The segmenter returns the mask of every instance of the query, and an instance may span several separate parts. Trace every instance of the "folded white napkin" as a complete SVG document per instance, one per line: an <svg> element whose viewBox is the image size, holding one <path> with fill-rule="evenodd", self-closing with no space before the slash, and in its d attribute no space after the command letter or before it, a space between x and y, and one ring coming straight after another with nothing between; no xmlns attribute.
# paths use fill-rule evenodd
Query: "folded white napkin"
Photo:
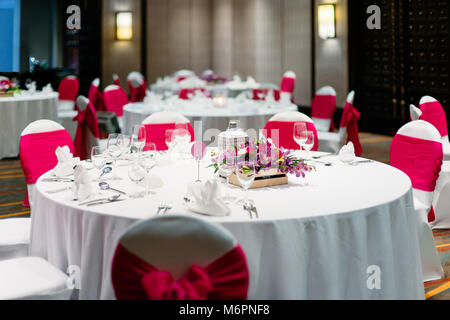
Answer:
<svg viewBox="0 0 450 320"><path fill-rule="evenodd" d="M220 188L219 183L215 180L209 180L204 183L198 182L194 182L188 185L188 195L192 198L193 202L187 204L188 208L194 212L206 215L213 216L221 217L230 215L230 210L220 198Z"/></svg>
<svg viewBox="0 0 450 320"><path fill-rule="evenodd" d="M50 83L48 84L44 87L43 86L42 92L47 94L48 93L53 93L54 91Z"/></svg>
<svg viewBox="0 0 450 320"><path fill-rule="evenodd" d="M346 163L350 163L354 161L356 157L355 155L355 151L354 146L352 142L347 143L349 144L343 146L340 151L339 153L339 157L342 162Z"/></svg>
<svg viewBox="0 0 450 320"><path fill-rule="evenodd" d="M83 201L89 198L90 196L95 194L94 186L92 182L93 180L86 167L82 164L78 164L75 168L74 173L74 182L72 186L72 192L74 201L75 200Z"/></svg>
<svg viewBox="0 0 450 320"><path fill-rule="evenodd" d="M56 156L58 161L58 163L52 172L53 176L62 177L68 176L74 174L74 167L80 163L80 158L74 158L68 146L58 147L55 151Z"/></svg>
<svg viewBox="0 0 450 320"><path fill-rule="evenodd" d="M36 82L33 81L30 86L30 88L28 88L28 92L29 94L33 94L36 93L37 88L36 86Z"/></svg>

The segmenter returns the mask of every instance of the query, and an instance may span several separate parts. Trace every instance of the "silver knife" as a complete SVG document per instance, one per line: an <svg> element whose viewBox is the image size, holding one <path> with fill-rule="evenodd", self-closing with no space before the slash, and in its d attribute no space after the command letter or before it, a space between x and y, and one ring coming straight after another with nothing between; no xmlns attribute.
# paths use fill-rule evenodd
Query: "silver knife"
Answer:
<svg viewBox="0 0 450 320"><path fill-rule="evenodd" d="M259 219L259 217L256 207L257 206L251 205L251 209L255 214L257 219Z"/></svg>
<svg viewBox="0 0 450 320"><path fill-rule="evenodd" d="M87 205L88 207L93 206L106 204L118 202L126 200L124 199L120 199L118 200L110 201L110 200L99 202L91 203Z"/></svg>

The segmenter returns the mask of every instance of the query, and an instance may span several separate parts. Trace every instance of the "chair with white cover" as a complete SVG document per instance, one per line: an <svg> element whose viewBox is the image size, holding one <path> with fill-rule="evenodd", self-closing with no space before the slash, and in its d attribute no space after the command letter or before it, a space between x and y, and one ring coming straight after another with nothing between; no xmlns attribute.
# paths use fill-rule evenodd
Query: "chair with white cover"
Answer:
<svg viewBox="0 0 450 320"><path fill-rule="evenodd" d="M411 180L413 189L415 214L417 223L416 224L421 256L423 276L425 282L441 279L444 275L443 269L441 263L435 244L429 221L430 217L433 213L432 201L434 192L441 168L443 155L442 148L441 137L437 129L430 123L420 120L410 122L401 128L396 135L393 140L390 151L390 159L391 165L407 174Z"/></svg>
<svg viewBox="0 0 450 320"><path fill-rule="evenodd" d="M102 92L100 90L100 78L97 78L92 81L88 94L88 97L87 97L97 111L103 111L105 110L104 105L104 100Z"/></svg>
<svg viewBox="0 0 450 320"><path fill-rule="evenodd" d="M318 131L319 146L319 151L324 152L338 153L342 147L342 146L351 141L355 148L355 152L357 156L361 156L362 152L362 147L359 140L359 132L357 122L360 118L360 114L354 106L355 91L351 91L348 95L341 119L339 131L338 133L332 132Z"/></svg>
<svg viewBox="0 0 450 320"><path fill-rule="evenodd" d="M64 78L59 85L58 90L59 95L58 108L58 121L69 133L73 139L75 136L76 128L76 124L71 120L77 115L77 111L75 110L76 102L76 98L78 94L80 85L77 77L72 75Z"/></svg>
<svg viewBox="0 0 450 320"><path fill-rule="evenodd" d="M165 136L166 130L177 129L186 125L187 125L189 133L191 137L191 141L195 141L194 131L188 119L178 112L165 111L163 112L157 112L151 115L145 119L142 123L145 126L147 139L150 142L155 143L157 151L163 151L168 150L168 146L166 145Z"/></svg>
<svg viewBox="0 0 450 320"><path fill-rule="evenodd" d="M42 258L32 257L26 257L0 261L0 300L66 300L70 299L73 290L69 288L69 277L61 271L56 268Z"/></svg>
<svg viewBox="0 0 450 320"><path fill-rule="evenodd" d="M126 93L123 89L116 85L108 85L104 90L103 97L104 95L104 102L106 111L110 112L115 113L119 123L120 128L121 128L123 132L123 107L129 103L128 95Z"/></svg>
<svg viewBox="0 0 450 320"><path fill-rule="evenodd" d="M114 73L112 76L113 80L113 84L118 86L121 87L120 79L118 74Z"/></svg>
<svg viewBox="0 0 450 320"><path fill-rule="evenodd" d="M420 120L421 114L422 116L422 111L418 108L415 106L411 104L410 107L410 115L411 121L413 121Z"/></svg>
<svg viewBox="0 0 450 320"><path fill-rule="evenodd" d="M289 111L276 114L268 121L264 129L263 133L266 138L270 138L277 147L292 150L299 150L300 146L295 141L293 136L294 134L294 125L300 122L305 123L308 130L314 132L314 145L311 151L317 151L319 144L317 132L315 125L312 119L306 115L302 113L294 111Z"/></svg>
<svg viewBox="0 0 450 320"><path fill-rule="evenodd" d="M291 71L287 71L283 76L280 87L280 100L283 102L291 102L293 99L294 90L295 88L296 76L295 72Z"/></svg>
<svg viewBox="0 0 450 320"><path fill-rule="evenodd" d="M174 77L177 82L179 82L186 79L190 77L194 77L196 73L190 70L183 69L174 73Z"/></svg>
<svg viewBox="0 0 450 320"><path fill-rule="evenodd" d="M443 147L444 157L444 161L450 160L450 146L447 121L445 111L439 101L432 97L428 96L424 96L420 101L420 112L421 110L420 119L423 120L428 121L437 128L441 135Z"/></svg>
<svg viewBox="0 0 450 320"><path fill-rule="evenodd" d="M153 218L137 223L127 230L121 237L116 249L112 264L112 282L116 298L122 300L247 300L249 280L249 273L245 253L233 235L220 225L211 223L205 220L181 215L172 215Z"/></svg>
<svg viewBox="0 0 450 320"><path fill-rule="evenodd" d="M100 133L96 111L89 99L83 96L79 96L77 99L77 104L79 109L77 117L75 119L77 122L77 131L74 143L75 149L75 156L80 158L82 160L88 159L91 151L94 146L99 146L106 147L107 140L100 140Z"/></svg>
<svg viewBox="0 0 450 320"><path fill-rule="evenodd" d="M316 92L312 102L312 110L311 117L315 124L318 131L330 132L334 132L335 127L334 126L333 116L336 110L336 92L334 88L330 86L326 86L321 88Z"/></svg>
<svg viewBox="0 0 450 320"><path fill-rule="evenodd" d="M22 132L19 147L21 164L25 177L28 191L24 203L25 206L32 206L32 200L34 185L41 175L53 169L57 164L57 158L55 152L58 147L68 146L71 152L74 153L74 144L67 130L59 124L50 120L42 119L29 124Z"/></svg>
<svg viewBox="0 0 450 320"><path fill-rule="evenodd" d="M0 220L0 261L16 258L24 257L28 256L28 252L30 239L31 219L29 218L10 218L8 219Z"/></svg>
<svg viewBox="0 0 450 320"><path fill-rule="evenodd" d="M128 75L127 79L130 95L130 101L134 103L135 102L142 102L144 99L146 95L146 82L145 78L141 73L137 72L132 72Z"/></svg>

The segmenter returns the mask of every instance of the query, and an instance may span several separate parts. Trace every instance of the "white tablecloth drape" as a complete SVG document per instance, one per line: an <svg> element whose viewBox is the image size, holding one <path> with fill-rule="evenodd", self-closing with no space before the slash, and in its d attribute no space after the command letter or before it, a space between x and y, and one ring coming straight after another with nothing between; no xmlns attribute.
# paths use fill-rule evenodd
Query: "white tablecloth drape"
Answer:
<svg viewBox="0 0 450 320"><path fill-rule="evenodd" d="M303 180L290 176L288 185L261 189L249 190L249 197L254 200L259 212L260 220L251 220L241 206L231 205L232 212L230 217L204 217L190 212L183 202L188 183L196 178L196 164L192 161L182 161L174 165L168 165L169 161L162 161L166 165L156 167L152 173L163 178L165 186L149 197L87 208L79 206L71 198L70 192L49 194L44 191L61 188L61 184L38 181L34 196L35 202L32 213L31 255L43 257L65 272L72 265L81 270L80 299L115 299L110 277L112 257L119 238L130 225L140 220L152 217L163 199L173 205L172 213L193 215L221 224L232 232L241 244L247 256L250 272L249 299L424 299L424 291L410 180L405 174L384 164L374 163L353 166L341 164L336 158L329 158L334 164L331 168L318 165L317 172L311 175L307 185ZM119 167L119 175L125 179L110 181L114 187L131 192L133 187L127 176L127 167ZM214 177L211 169L201 169L201 177L205 179ZM231 188L232 195L242 197L241 188Z"/></svg>
<svg viewBox="0 0 450 320"><path fill-rule="evenodd" d="M6 98L0 98L0 159L8 157L16 157L19 153L19 143L21 133L29 123L41 119L58 120L57 113L58 93L37 93L32 95L28 95Z"/></svg>

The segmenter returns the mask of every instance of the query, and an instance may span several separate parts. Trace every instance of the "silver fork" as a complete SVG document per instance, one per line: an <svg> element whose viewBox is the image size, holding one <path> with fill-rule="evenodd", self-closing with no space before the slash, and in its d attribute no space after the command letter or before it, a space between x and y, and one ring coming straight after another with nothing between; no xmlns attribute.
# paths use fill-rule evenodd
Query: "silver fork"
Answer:
<svg viewBox="0 0 450 320"><path fill-rule="evenodd" d="M249 206L248 204L244 204L244 207L243 205L244 210L246 210L249 214L250 219L253 219L253 213L252 215L251 205Z"/></svg>

